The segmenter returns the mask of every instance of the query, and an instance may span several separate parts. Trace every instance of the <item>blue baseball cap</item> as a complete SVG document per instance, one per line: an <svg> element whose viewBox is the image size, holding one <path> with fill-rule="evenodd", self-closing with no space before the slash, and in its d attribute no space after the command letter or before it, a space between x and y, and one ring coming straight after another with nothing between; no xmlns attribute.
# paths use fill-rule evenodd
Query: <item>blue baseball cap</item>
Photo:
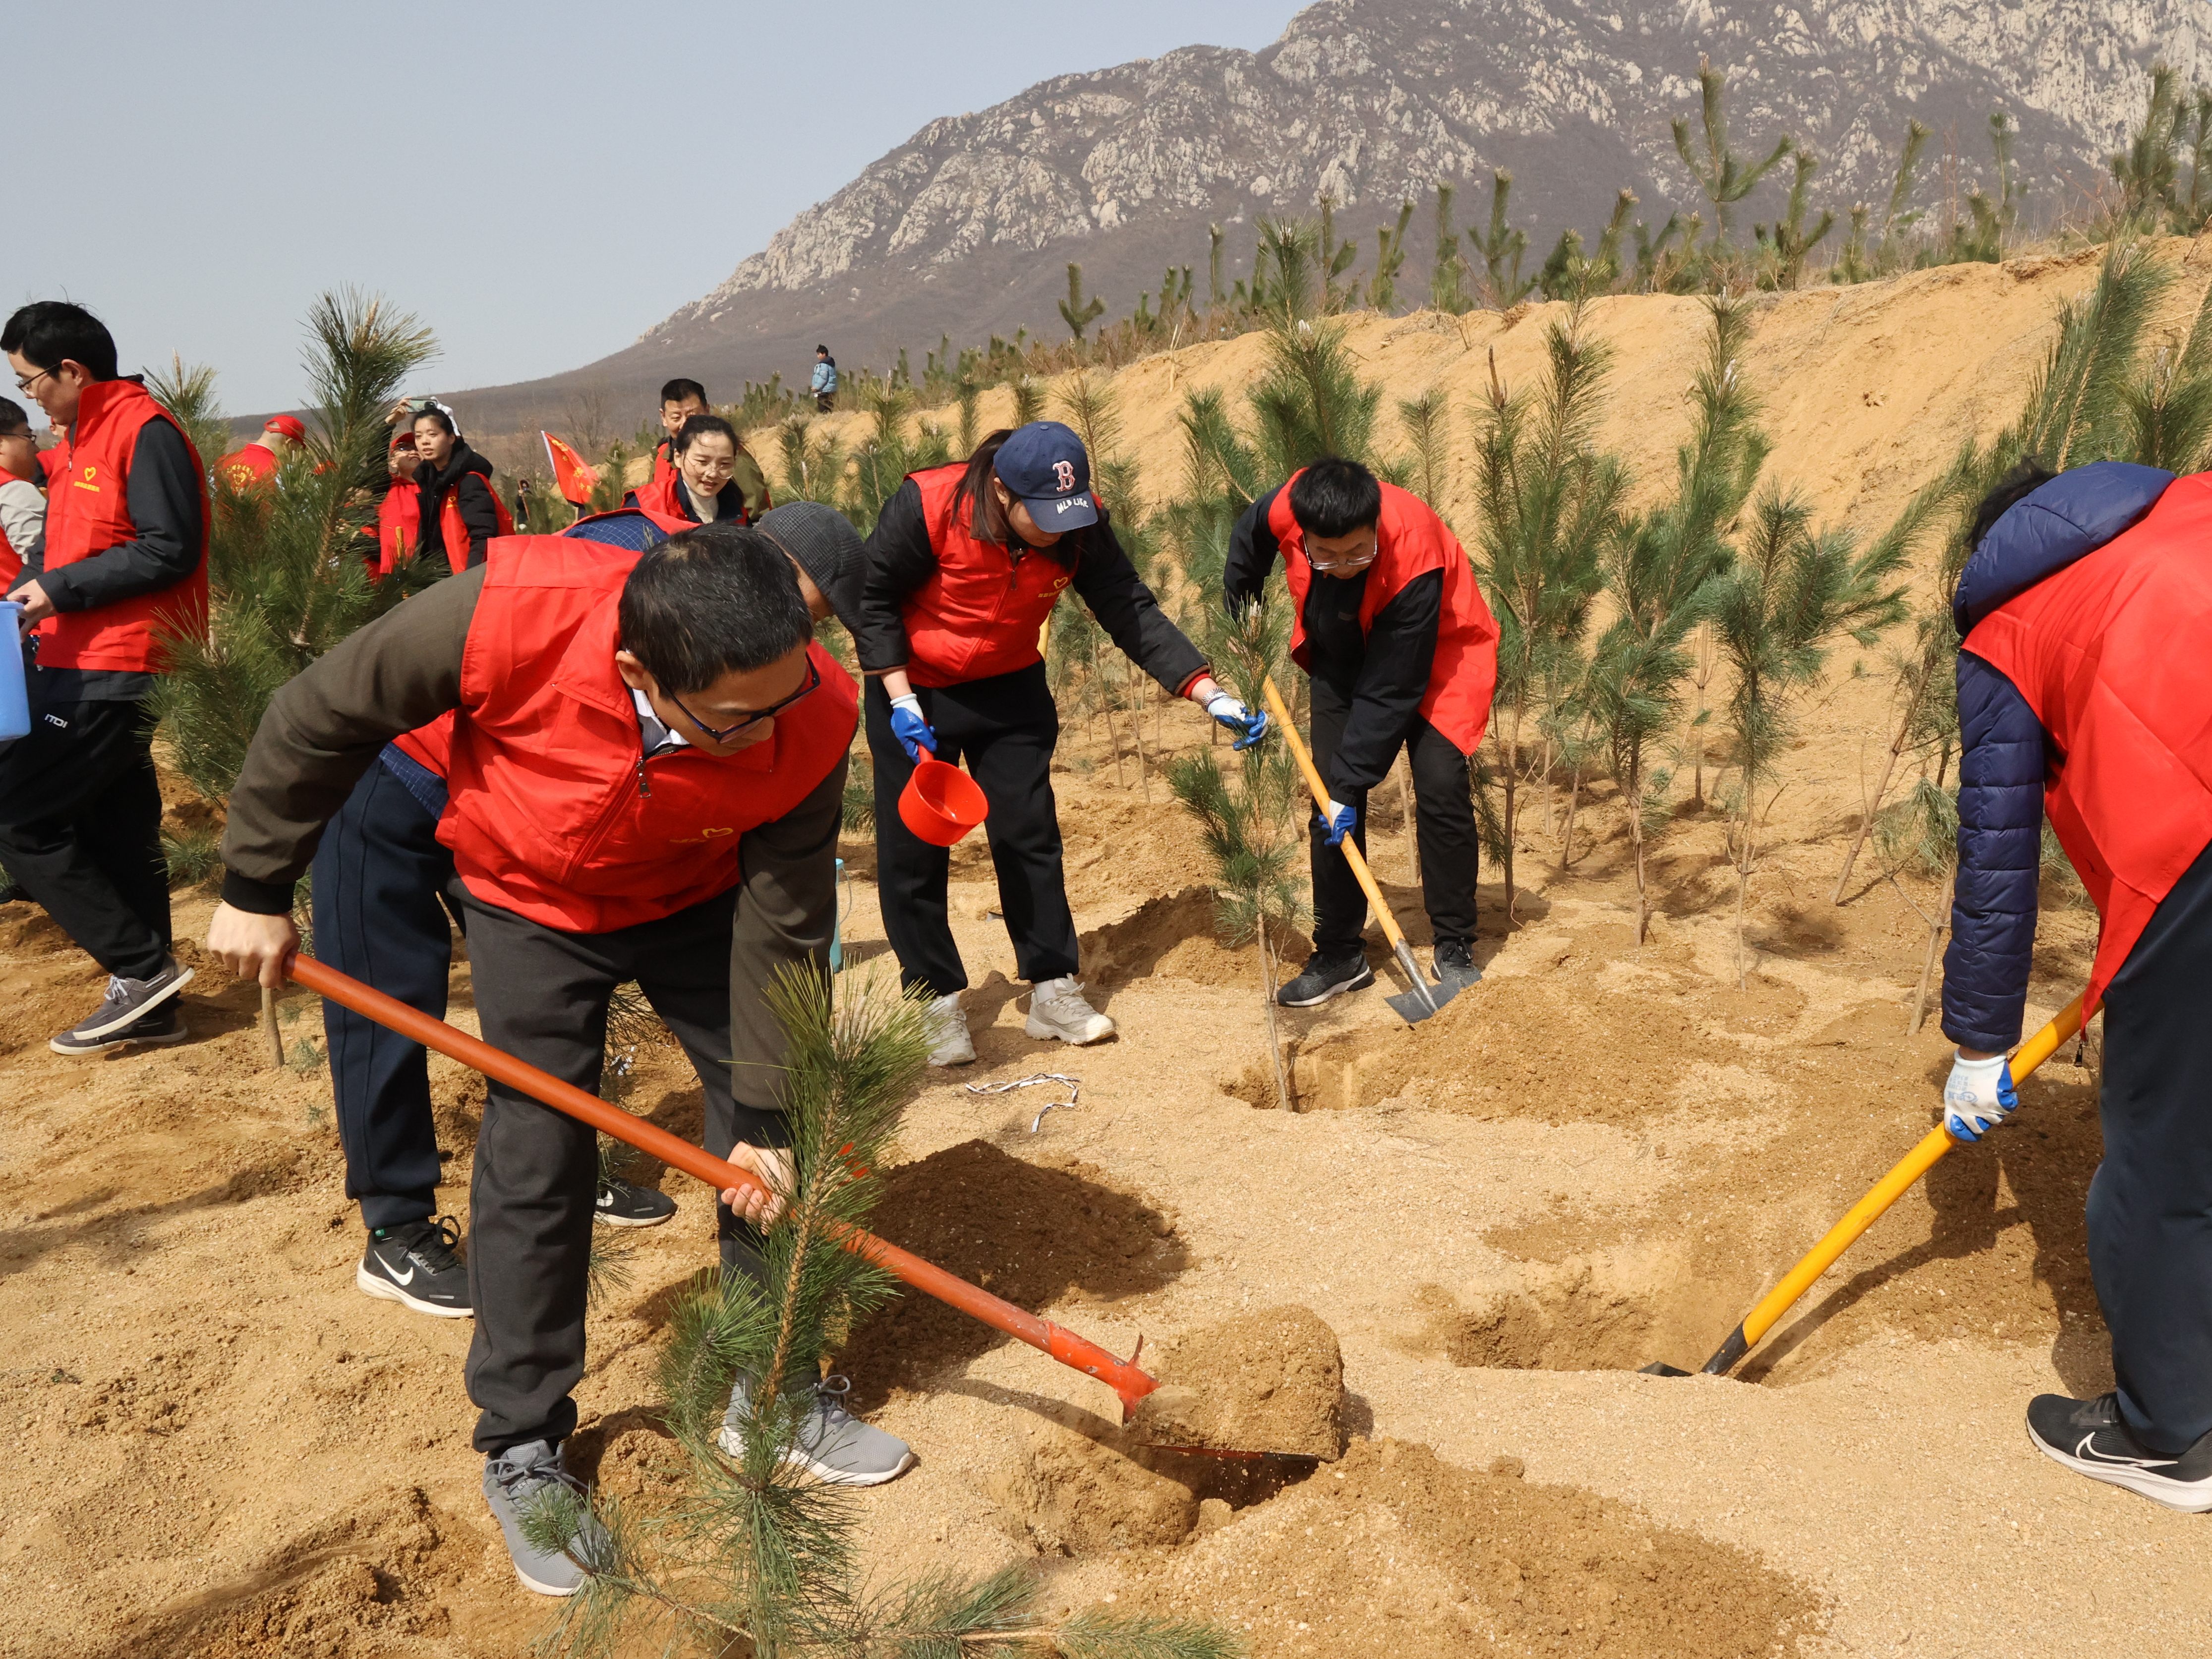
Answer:
<svg viewBox="0 0 2212 1659"><path fill-rule="evenodd" d="M1084 446L1075 432L1060 422L1034 422L1018 428L1004 441L994 459L993 470L1012 495L1025 505L1040 529L1055 535L1096 524L1098 512L1090 491L1090 465Z"/></svg>

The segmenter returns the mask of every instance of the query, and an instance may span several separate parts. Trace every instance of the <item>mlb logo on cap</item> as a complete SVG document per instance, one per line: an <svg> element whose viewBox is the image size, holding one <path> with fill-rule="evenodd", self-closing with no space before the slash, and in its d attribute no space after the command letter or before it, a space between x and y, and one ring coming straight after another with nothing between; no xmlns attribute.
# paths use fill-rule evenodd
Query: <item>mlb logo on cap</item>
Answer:
<svg viewBox="0 0 2212 1659"><path fill-rule="evenodd" d="M1036 422L1018 428L1006 440L994 459L993 470L1012 495L1025 505L1040 528L1056 534L1096 524L1097 505L1090 492L1089 459L1079 439L1071 428L1058 422Z"/></svg>

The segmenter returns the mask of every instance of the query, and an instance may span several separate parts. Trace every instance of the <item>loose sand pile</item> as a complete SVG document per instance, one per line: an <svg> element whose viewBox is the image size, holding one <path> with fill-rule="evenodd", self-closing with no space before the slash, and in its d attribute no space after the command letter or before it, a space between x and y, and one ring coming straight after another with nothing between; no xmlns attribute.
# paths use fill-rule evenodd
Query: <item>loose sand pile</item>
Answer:
<svg viewBox="0 0 2212 1659"><path fill-rule="evenodd" d="M1139 1438L1157 1445L1293 1455L1332 1462L1342 1451L1343 1364L1336 1334L1307 1308L1279 1305L1168 1338L1150 1357L1150 1369L1162 1386L1139 1401L1131 1424Z"/></svg>

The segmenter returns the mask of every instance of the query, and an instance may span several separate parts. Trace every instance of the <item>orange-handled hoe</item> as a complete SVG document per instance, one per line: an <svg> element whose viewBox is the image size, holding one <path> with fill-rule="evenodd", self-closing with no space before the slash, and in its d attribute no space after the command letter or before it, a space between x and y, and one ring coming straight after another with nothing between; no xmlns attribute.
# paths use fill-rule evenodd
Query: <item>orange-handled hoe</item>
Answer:
<svg viewBox="0 0 2212 1659"><path fill-rule="evenodd" d="M290 976L307 989L482 1073L720 1189L762 1188L757 1176L531 1065L301 954L290 965ZM1124 1361L1079 1335L989 1293L866 1231L842 1225L832 1233L842 1246L882 1267L908 1285L1049 1355L1052 1358L1104 1382L1120 1396L1126 1416L1158 1385L1131 1360Z"/></svg>
<svg viewBox="0 0 2212 1659"><path fill-rule="evenodd" d="M1725 1375L1767 1334L1802 1295L1907 1190L1959 1143L1940 1122L1838 1222L1741 1322L1701 1369L1702 1375ZM2024 1081L2084 1024L2082 996L2078 996L2015 1051L2012 1057L2012 1075L2015 1084ZM1646 1374L1678 1377L1690 1374L1660 1361L1642 1369Z"/></svg>

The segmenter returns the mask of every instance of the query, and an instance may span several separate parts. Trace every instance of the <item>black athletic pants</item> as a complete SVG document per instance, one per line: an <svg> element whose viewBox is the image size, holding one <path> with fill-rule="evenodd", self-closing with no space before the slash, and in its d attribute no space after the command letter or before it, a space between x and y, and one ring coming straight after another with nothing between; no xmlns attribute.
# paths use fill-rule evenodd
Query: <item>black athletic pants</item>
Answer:
<svg viewBox="0 0 2212 1659"><path fill-rule="evenodd" d="M414 789L381 760L364 775L325 832L313 865L314 951L322 962L437 1019L447 1013L453 930L444 890L454 874L452 855L434 835L445 787L436 775L406 760ZM323 1007L338 1126L346 1158L346 1195L360 1202L364 1223L371 1229L396 1227L434 1215L440 1167L425 1051L420 1045L327 1000Z"/></svg>
<svg viewBox="0 0 2212 1659"><path fill-rule="evenodd" d="M1436 944L1473 942L1476 926L1477 841L1468 756L1435 728L1416 715L1406 742L1412 769L1424 902ZM1327 845L1316 814L1310 830L1310 861L1316 918L1315 949L1326 958L1339 959L1360 953L1367 902L1341 850ZM1311 680L1311 744L1316 768L1326 780L1351 710L1349 700L1318 678ZM1358 816L1352 836L1364 854L1366 850L1366 791L1339 798Z"/></svg>
<svg viewBox="0 0 2212 1659"><path fill-rule="evenodd" d="M2207 847L2160 906L2106 991L2101 1117L2105 1155L2090 1188L2087 1207L2087 1249L2097 1293L2110 1333L2121 1413L2136 1436L2154 1450L2177 1455L2212 1430L2212 847Z"/></svg>
<svg viewBox="0 0 2212 1659"><path fill-rule="evenodd" d="M593 1129L497 1082L491 1084L473 1163L467 1262L476 1325L465 1370L470 1396L481 1409L473 1443L489 1455L532 1440L562 1441L574 1430L578 1414L569 1392L585 1371L586 1287L599 1161ZM781 1115L737 1103L731 1092L732 949L737 889L658 921L594 935L558 932L475 898L456 880L447 891L463 914L483 1040L590 1092L599 1085L610 1000L616 986L634 979L689 1054L705 1092L705 1149L725 1158L734 1144L787 1145ZM759 1236L719 1206L723 1267L759 1276Z"/></svg>
<svg viewBox="0 0 2212 1659"><path fill-rule="evenodd" d="M937 738L939 760L965 764L989 803L985 829L997 877L1000 906L1022 978L1034 983L1076 973L1078 939L1065 888L1061 839L1049 774L1060 724L1042 663L1015 672L942 689L915 688ZM873 763L878 889L886 931L907 987L925 986L933 997L958 992L969 983L949 927L947 903L950 849L924 842L905 827L897 803L915 766L890 727L890 699L880 678L870 678L866 689L866 724Z"/></svg>
<svg viewBox="0 0 2212 1659"><path fill-rule="evenodd" d="M150 750L152 720L138 701L40 703L33 699L30 733L0 751L0 863L67 934L112 975L142 980L158 975L169 954L172 939L167 864L161 841L161 799Z"/></svg>

